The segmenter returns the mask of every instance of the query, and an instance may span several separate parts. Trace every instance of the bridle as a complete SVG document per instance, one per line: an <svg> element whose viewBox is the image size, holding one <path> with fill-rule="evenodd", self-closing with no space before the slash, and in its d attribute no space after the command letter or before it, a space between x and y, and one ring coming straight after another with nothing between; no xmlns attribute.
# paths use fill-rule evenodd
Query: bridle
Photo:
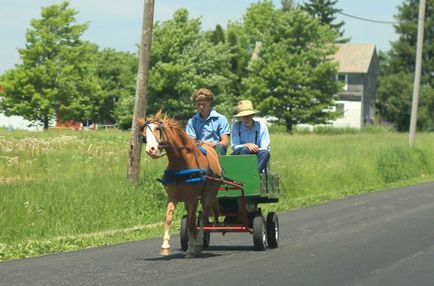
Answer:
<svg viewBox="0 0 434 286"><path fill-rule="evenodd" d="M143 125L138 129L142 132L137 135L137 140L141 143L147 143L146 138L143 134L146 128L153 134L158 144L158 149L162 150L163 148L164 152L157 157L161 157L167 155L166 150L167 148L171 148L176 150L180 150L184 149L189 150L188 146L175 147L169 144L167 140L166 128L163 121L159 119L152 119L154 120L145 121ZM154 133L155 130L152 130L151 124L155 124L160 132L160 136L157 138ZM209 160L203 150L197 151L204 154L207 160L208 164L208 169L203 169L204 171L208 170L206 175L208 176L210 172ZM195 151L194 157L198 166L199 166L198 159L196 152Z"/></svg>
<svg viewBox="0 0 434 286"><path fill-rule="evenodd" d="M164 149L165 149L170 147L177 150L187 149L189 148L185 146L179 147L174 147L169 144L168 145L166 130L166 126L165 126L163 121L159 119L155 119L147 121L138 129L142 132L137 135L137 138L138 142L147 144L146 137L147 136L143 136L144 131L146 127L151 133L154 133L150 125L153 124L157 123L157 127L160 132L160 136L158 138L154 135L156 140L157 140L159 150Z"/></svg>
<svg viewBox="0 0 434 286"><path fill-rule="evenodd" d="M158 119L156 119L154 120L145 122L140 128L140 130L144 130L146 127L152 134L156 130L152 130L151 125L151 124L155 124L156 125L156 129L158 129L160 133L160 135L158 138L154 135L155 136L160 148L165 148L168 146L167 141L167 136L166 134L164 122ZM143 143L146 143L146 137L144 137L145 142Z"/></svg>
<svg viewBox="0 0 434 286"><path fill-rule="evenodd" d="M158 146L159 149L163 149L169 147L168 143L167 142L167 135L166 135L164 122L158 119L154 119L156 120L145 121L145 123L138 129L141 131L137 136L137 141L141 143L147 143L146 136L143 135L144 132L146 128L152 133L154 133L154 129L152 131L151 124L159 123L155 125L159 126L157 127L160 132L160 136L158 137L154 135L156 140L157 140Z"/></svg>

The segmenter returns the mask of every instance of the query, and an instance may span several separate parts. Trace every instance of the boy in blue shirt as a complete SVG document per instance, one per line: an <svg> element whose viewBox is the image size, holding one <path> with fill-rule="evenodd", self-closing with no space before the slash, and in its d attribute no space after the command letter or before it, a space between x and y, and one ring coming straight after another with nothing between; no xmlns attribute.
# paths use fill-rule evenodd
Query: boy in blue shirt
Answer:
<svg viewBox="0 0 434 286"><path fill-rule="evenodd" d="M197 111L191 119L189 119L186 130L187 134L193 138L202 141L207 144L214 146L219 154L225 155L228 147L230 130L228 121L225 116L212 109L211 105L214 99L214 95L212 91L206 88L201 88L194 91L191 97L191 101L196 104Z"/></svg>
<svg viewBox="0 0 434 286"><path fill-rule="evenodd" d="M232 155L252 154L256 154L258 158L258 170L260 173L265 172L270 156L270 138L267 126L259 121L253 120L254 114L258 113L258 111L254 110L252 102L249 100L243 100L239 102L237 109L237 113L234 117L241 119L232 125L232 131L231 144L233 151Z"/></svg>

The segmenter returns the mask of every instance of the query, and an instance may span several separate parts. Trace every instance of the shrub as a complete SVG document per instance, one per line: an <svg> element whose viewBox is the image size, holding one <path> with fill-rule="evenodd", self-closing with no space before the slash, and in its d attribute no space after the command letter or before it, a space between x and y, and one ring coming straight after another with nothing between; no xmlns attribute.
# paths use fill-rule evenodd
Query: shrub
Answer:
<svg viewBox="0 0 434 286"><path fill-rule="evenodd" d="M377 156L377 168L383 179L387 183L410 179L428 173L432 173L432 167L428 160L424 151L416 148L404 147L399 146L381 150Z"/></svg>

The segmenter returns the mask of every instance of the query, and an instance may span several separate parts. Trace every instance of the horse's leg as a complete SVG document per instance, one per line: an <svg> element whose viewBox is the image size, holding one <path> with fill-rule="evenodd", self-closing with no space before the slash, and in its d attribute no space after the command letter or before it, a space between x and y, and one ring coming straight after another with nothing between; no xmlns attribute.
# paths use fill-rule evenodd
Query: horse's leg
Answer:
<svg viewBox="0 0 434 286"><path fill-rule="evenodd" d="M171 254L171 250L169 242L170 240L170 227L172 223L173 219L173 216L177 202L171 198L169 194L167 202L167 206L164 225L164 228L163 243L160 250L160 254L163 256L167 256Z"/></svg>
<svg viewBox="0 0 434 286"><path fill-rule="evenodd" d="M196 223L196 213L198 202L199 201L195 201L193 202L185 203L186 205L188 216L187 222L188 228L188 233L189 237L188 242L188 248L185 257L188 258L194 257L197 255L196 242L197 238Z"/></svg>
<svg viewBox="0 0 434 286"><path fill-rule="evenodd" d="M213 213L214 217L214 224L218 224L219 222L220 211L220 207L218 201L217 199L213 207L212 208Z"/></svg>
<svg viewBox="0 0 434 286"><path fill-rule="evenodd" d="M214 186L210 185L207 190L207 191L202 194L202 210L200 220L200 224L199 237L203 238L204 226L206 222L207 224L212 211L213 213L215 222L214 223L214 224L218 224L219 210L218 200L216 198L219 185ZM202 243L203 245L203 240Z"/></svg>

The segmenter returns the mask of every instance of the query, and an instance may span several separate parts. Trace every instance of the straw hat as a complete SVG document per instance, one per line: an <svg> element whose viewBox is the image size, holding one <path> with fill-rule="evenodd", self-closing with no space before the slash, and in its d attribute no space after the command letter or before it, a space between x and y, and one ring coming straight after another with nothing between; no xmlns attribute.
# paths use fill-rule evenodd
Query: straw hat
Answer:
<svg viewBox="0 0 434 286"><path fill-rule="evenodd" d="M214 100L214 95L212 91L206 88L195 89L190 99L193 102L205 100L212 101Z"/></svg>
<svg viewBox="0 0 434 286"><path fill-rule="evenodd" d="M243 100L238 102L237 111L238 113L233 117L241 117L250 115L258 113L258 111L253 109L253 105L251 101L249 100Z"/></svg>

